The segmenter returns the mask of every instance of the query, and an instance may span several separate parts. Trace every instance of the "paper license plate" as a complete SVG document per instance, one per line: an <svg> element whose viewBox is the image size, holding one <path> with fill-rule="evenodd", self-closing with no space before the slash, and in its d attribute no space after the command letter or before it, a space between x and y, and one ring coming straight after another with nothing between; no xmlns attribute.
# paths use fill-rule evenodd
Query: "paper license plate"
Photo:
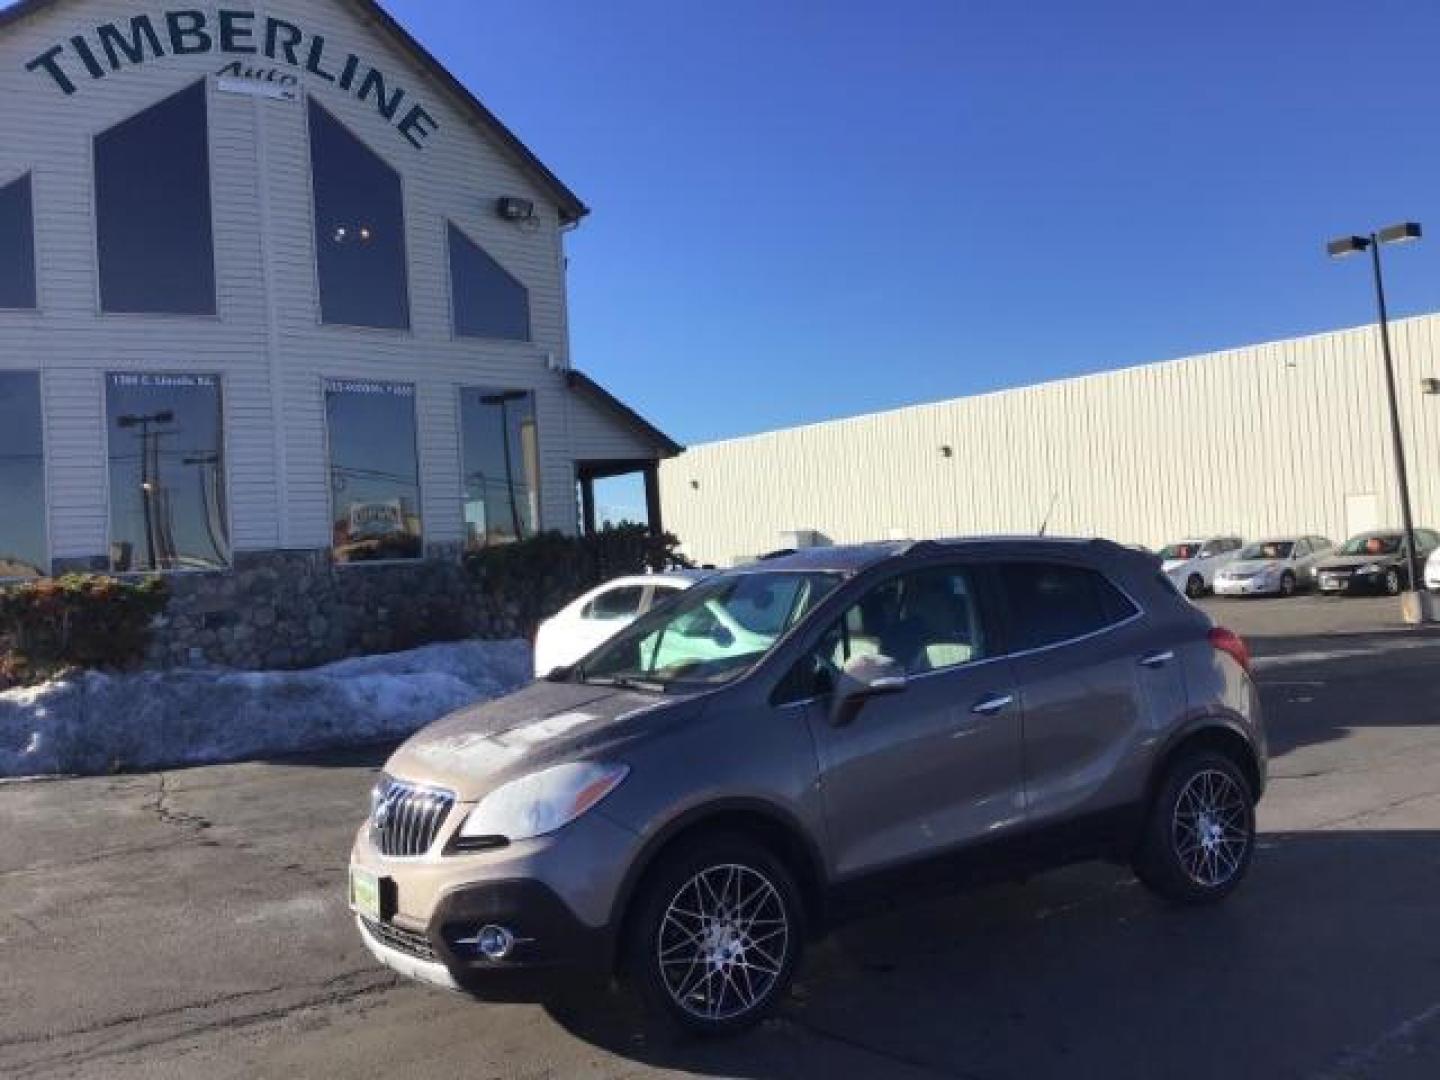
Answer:
<svg viewBox="0 0 1440 1080"><path fill-rule="evenodd" d="M382 918L380 881L376 874L351 866L349 882L350 906L360 915L378 921Z"/></svg>

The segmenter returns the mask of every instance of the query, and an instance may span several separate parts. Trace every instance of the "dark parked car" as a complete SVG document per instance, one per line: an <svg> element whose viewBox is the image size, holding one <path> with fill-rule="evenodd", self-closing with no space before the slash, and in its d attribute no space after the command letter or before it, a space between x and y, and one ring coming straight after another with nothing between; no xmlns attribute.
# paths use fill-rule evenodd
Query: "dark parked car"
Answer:
<svg viewBox="0 0 1440 1080"><path fill-rule="evenodd" d="M1329 558L1320 563L1315 570L1317 586L1321 593L1334 595L1353 594L1383 594L1396 595L1409 588L1409 570L1403 530L1397 529L1384 529L1361 533L1350 538ZM1419 564L1423 567L1430 554L1440 547L1440 534L1424 527L1415 530Z"/></svg>
<svg viewBox="0 0 1440 1080"><path fill-rule="evenodd" d="M1179 595L1153 557L1102 541L1008 539L922 542L806 550L710 577L640 618L578 663L508 697L465 709L418 733L390 758L350 857L350 900L363 941L378 960L413 978L485 996L535 996L584 972L623 975L657 1012L701 1033L730 1032L754 1023L781 1000L806 941L871 898L913 896L923 887L1101 857L1130 865L1148 888L1178 905L1219 902L1243 880L1255 845L1255 804L1266 783L1266 743L1245 644Z"/></svg>

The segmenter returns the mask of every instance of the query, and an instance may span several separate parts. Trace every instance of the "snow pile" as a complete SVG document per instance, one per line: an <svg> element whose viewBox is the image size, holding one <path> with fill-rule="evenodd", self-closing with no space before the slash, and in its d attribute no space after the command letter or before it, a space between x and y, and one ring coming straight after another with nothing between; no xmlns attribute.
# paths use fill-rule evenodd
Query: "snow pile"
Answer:
<svg viewBox="0 0 1440 1080"><path fill-rule="evenodd" d="M226 761L400 738L464 705L501 695L529 681L532 661L530 647L524 641L469 641L429 646L408 652L362 657L299 672L178 671L117 675L89 673L31 688L0 693L0 777L95 773Z"/></svg>

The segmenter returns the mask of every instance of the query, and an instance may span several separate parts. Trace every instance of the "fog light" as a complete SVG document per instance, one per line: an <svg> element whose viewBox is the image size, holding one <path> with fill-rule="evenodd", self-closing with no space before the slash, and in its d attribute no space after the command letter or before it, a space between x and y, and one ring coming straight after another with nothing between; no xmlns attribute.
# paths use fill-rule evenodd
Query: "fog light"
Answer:
<svg viewBox="0 0 1440 1080"><path fill-rule="evenodd" d="M497 961L505 959L512 951L515 941L513 933L506 928L494 925L486 925L480 930L475 939L478 949L488 960Z"/></svg>

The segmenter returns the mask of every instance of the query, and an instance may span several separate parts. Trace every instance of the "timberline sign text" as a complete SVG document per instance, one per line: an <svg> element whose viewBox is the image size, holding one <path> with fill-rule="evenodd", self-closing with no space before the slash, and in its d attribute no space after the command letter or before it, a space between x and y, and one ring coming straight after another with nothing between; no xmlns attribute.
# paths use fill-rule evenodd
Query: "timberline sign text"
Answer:
<svg viewBox="0 0 1440 1080"><path fill-rule="evenodd" d="M77 80L99 80L114 72L169 55L179 56L210 53L260 56L295 68L372 104L380 116L395 126L400 135L418 150L438 127L438 122L420 104L408 103L405 88L388 84L384 74L352 53L327 50L325 37L278 18L258 16L254 11L221 9L212 16L199 9L178 9L154 16L142 15L99 25L89 35L77 34L43 52L25 65L27 70L51 79L66 96L77 92Z"/></svg>

